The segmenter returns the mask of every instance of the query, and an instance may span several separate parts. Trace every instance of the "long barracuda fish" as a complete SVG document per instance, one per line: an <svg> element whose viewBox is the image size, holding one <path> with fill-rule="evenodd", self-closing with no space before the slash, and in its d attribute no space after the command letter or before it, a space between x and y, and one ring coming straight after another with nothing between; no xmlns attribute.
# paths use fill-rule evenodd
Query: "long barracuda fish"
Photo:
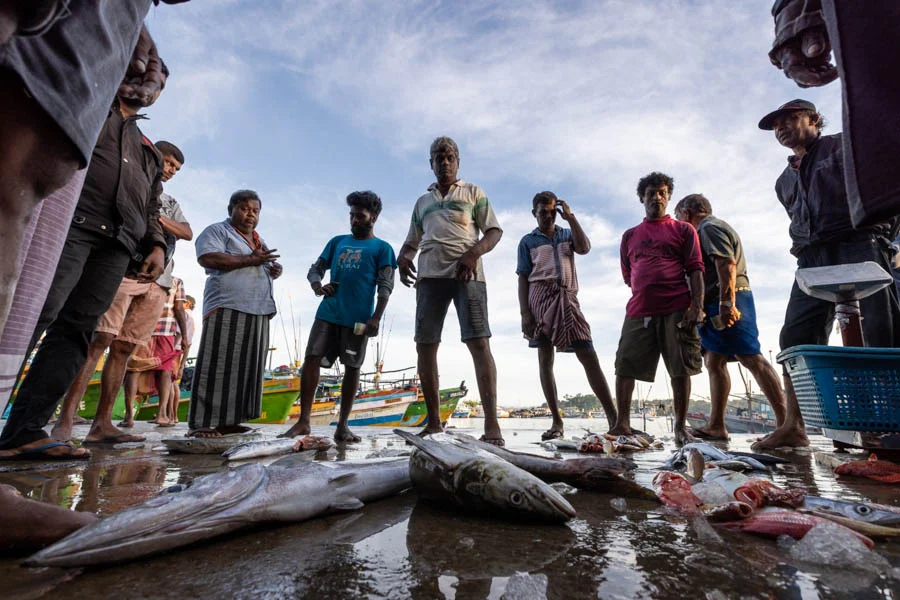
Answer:
<svg viewBox="0 0 900 600"><path fill-rule="evenodd" d="M417 450L410 459L410 475L417 491L423 496L434 499L449 500L460 506L477 511L494 513L506 518L517 518L534 521L563 522L575 517L575 510L563 496L540 479L489 452L448 442L441 442L395 429L395 433L411 443Z"/></svg>
<svg viewBox="0 0 900 600"><path fill-rule="evenodd" d="M173 549L262 522L272 521L297 522L336 511L358 509L365 503L396 494L411 486L408 458L378 460L329 462L310 462L302 456L293 454L267 466L250 464L200 477L184 489L169 492L105 518L72 534L29 558L24 565L70 567L95 565L128 560Z"/></svg>

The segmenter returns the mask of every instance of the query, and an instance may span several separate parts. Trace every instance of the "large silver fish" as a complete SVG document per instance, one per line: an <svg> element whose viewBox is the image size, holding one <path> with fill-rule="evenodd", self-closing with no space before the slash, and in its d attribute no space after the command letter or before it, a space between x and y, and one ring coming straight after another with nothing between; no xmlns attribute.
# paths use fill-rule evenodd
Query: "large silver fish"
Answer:
<svg viewBox="0 0 900 600"><path fill-rule="evenodd" d="M161 441L171 453L198 454L220 454L232 447L245 442L264 439L264 435L259 432L248 432L244 433L229 434L211 438L187 437L163 439Z"/></svg>
<svg viewBox="0 0 900 600"><path fill-rule="evenodd" d="M29 558L25 565L69 567L95 565L128 560L173 549L257 523L271 521L297 522L336 511L358 509L365 503L398 493L411 486L409 460L405 458L366 461L310 462L300 455L291 455L268 466L250 464L197 478L192 484L177 491L164 494L105 518L93 525L83 528Z"/></svg>
<svg viewBox="0 0 900 600"><path fill-rule="evenodd" d="M802 508L813 511L835 515L886 527L900 527L900 508L894 506L870 503L836 500L807 495L804 499Z"/></svg>
<svg viewBox="0 0 900 600"><path fill-rule="evenodd" d="M563 522L575 517L575 511L568 501L548 484L520 468L488 452L471 447L433 440L395 429L395 433L411 443L417 450L410 459L410 474L416 489L422 496L434 499L449 500L460 506L477 511L494 513L507 518L517 518L534 521Z"/></svg>

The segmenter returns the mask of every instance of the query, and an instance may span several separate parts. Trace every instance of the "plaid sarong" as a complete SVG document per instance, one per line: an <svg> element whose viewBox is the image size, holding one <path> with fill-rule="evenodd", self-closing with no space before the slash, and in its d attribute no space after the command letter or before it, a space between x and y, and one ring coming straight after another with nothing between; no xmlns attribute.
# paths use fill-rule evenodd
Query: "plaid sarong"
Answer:
<svg viewBox="0 0 900 600"><path fill-rule="evenodd" d="M573 342L591 342L590 327L581 311L575 290L560 285L554 281L534 281L529 284L529 307L537 323L534 340L544 336L560 351L572 351Z"/></svg>

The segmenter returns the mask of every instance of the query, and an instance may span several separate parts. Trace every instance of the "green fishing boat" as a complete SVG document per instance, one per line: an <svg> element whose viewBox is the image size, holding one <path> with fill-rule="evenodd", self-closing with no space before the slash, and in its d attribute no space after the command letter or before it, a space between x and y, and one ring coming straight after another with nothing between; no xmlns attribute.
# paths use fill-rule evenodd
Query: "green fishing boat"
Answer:
<svg viewBox="0 0 900 600"><path fill-rule="evenodd" d="M463 380L458 387L442 389L439 391L440 403L440 415L441 423L446 423L452 414L456 409L459 402L467 393L467 389ZM416 427L425 425L427 417L427 412L424 398L420 386L417 400L408 406L399 426L402 427Z"/></svg>

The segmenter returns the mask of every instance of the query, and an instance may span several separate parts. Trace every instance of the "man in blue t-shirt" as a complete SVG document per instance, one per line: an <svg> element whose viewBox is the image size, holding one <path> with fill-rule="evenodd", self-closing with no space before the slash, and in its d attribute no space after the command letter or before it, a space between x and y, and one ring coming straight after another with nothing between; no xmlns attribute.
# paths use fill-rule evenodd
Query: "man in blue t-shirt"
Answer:
<svg viewBox="0 0 900 600"><path fill-rule="evenodd" d="M315 263L310 267L307 277L316 296L324 296L311 329L301 378L301 413L298 422L284 433L283 438L310 434L310 414L319 379L320 366L329 367L339 357L344 368L339 420L334 437L337 442L357 442L361 440L348 429L348 421L359 383L360 369L365 357L367 338L378 335L379 325L393 288L397 263L393 249L388 243L374 236L374 225L382 208L381 199L371 191L352 192L346 200L350 208L351 235L338 236L331 239ZM322 285L325 271L331 269L330 283Z"/></svg>

